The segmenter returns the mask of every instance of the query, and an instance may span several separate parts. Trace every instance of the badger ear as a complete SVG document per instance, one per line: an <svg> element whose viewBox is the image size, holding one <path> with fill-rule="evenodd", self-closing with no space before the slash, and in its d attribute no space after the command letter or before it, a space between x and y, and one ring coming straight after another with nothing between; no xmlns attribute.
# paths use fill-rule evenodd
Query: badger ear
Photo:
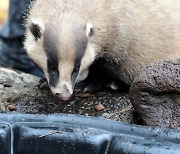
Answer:
<svg viewBox="0 0 180 154"><path fill-rule="evenodd" d="M34 37L36 41L40 39L41 39L44 29L44 25L43 24L40 20L34 20L36 19L32 20L32 23L31 23L29 28Z"/></svg>
<svg viewBox="0 0 180 154"><path fill-rule="evenodd" d="M86 36L88 37L92 37L94 34L94 29L92 23L89 23L89 21L86 25Z"/></svg>

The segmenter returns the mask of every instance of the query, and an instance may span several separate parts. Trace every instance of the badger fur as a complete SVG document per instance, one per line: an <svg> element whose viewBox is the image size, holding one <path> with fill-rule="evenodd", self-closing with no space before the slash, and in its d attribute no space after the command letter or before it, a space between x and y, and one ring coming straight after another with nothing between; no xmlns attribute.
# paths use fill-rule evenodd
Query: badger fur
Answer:
<svg viewBox="0 0 180 154"><path fill-rule="evenodd" d="M180 57L180 1L178 0L123 0L37 0L31 4L26 22L26 35L24 45L29 55L38 66L43 70L52 92L57 95L63 100L68 100L72 94L75 84L85 79L88 75L89 68L95 60L101 58L105 61L102 68L108 70L109 74L118 79L130 85L134 78L144 66L159 60L172 59Z"/></svg>

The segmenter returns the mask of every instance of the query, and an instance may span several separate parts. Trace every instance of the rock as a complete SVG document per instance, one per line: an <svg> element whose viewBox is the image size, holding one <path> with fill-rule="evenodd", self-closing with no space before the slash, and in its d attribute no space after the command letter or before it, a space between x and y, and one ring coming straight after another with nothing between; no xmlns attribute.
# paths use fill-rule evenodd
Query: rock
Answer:
<svg viewBox="0 0 180 154"><path fill-rule="evenodd" d="M146 67L143 71L141 71L139 75L134 81L130 89L130 94L129 94L131 102L133 105L140 118L145 125L162 127L167 128L180 128L180 60L178 59L179 60L170 61L170 60L158 62Z"/></svg>
<svg viewBox="0 0 180 154"><path fill-rule="evenodd" d="M16 110L15 106L11 104L10 103L7 107L7 108L9 111L13 111Z"/></svg>
<svg viewBox="0 0 180 154"><path fill-rule="evenodd" d="M98 111L100 111L104 109L105 107L101 104L99 104L95 106L95 110Z"/></svg>
<svg viewBox="0 0 180 154"><path fill-rule="evenodd" d="M39 80L39 78L31 75L20 72L18 72L8 69L0 67L0 111L6 111L7 108L6 107L9 100L14 100L22 95L23 95L33 87L36 85Z"/></svg>

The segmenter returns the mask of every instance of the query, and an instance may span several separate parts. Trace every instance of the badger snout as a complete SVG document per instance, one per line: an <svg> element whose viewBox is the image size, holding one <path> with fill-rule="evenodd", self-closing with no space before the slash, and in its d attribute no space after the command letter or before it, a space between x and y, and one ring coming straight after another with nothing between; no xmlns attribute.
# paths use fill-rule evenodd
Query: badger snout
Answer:
<svg viewBox="0 0 180 154"><path fill-rule="evenodd" d="M68 84L67 82L63 84L61 83L57 84L57 86L56 87L52 87L52 85L50 88L53 94L57 96L60 100L66 101L70 99L73 93L73 89L71 84Z"/></svg>
<svg viewBox="0 0 180 154"><path fill-rule="evenodd" d="M59 96L57 97L64 101L66 101L70 99L72 95L68 92L63 92L61 93L56 93L56 96Z"/></svg>

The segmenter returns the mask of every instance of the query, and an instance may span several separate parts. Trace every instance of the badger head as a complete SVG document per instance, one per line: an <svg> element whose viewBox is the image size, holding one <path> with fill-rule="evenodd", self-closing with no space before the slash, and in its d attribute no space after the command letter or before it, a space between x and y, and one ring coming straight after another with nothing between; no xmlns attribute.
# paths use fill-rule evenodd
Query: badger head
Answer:
<svg viewBox="0 0 180 154"><path fill-rule="evenodd" d="M88 71L89 67L94 61L96 57L96 49L95 45L92 40L94 33L94 29L92 23L86 22L66 21L59 23L44 23L39 19L33 19L28 22L26 29L26 35L24 45L27 52L31 59L41 68L45 75L52 93L58 96L62 100L68 100L72 95L75 84L85 79L88 75Z"/></svg>

